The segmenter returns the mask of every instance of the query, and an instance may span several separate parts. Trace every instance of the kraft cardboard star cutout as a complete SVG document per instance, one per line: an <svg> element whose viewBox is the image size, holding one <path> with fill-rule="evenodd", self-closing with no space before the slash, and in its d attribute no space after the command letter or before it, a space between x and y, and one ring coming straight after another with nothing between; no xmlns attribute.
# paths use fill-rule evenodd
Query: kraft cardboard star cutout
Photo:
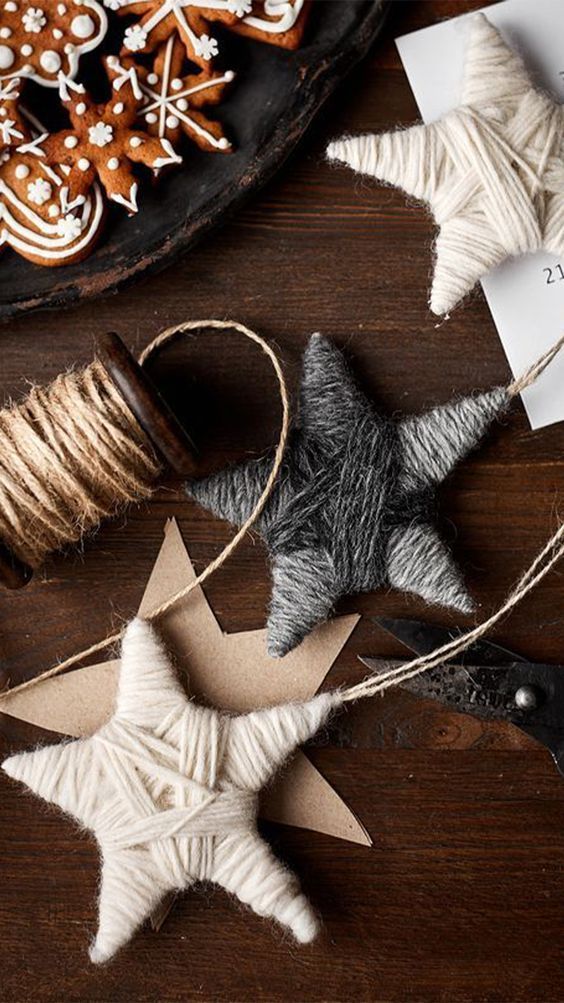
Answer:
<svg viewBox="0 0 564 1003"><path fill-rule="evenodd" d="M189 694L219 709L239 713L293 701L304 701L315 694L361 617L355 615L344 616L320 628L283 661L270 659L266 652L266 634L264 630L224 633L199 586L159 621L159 632L186 677ZM0 711L42 728L72 737L89 737L110 719L116 697L120 662L116 659L54 677L33 689L14 694L1 694ZM299 750L282 774L262 795L260 814L269 820L314 830L365 845L373 843L363 826L303 752ZM142 617L196 577L176 521L172 520L166 524L164 541L152 572L138 613Z"/></svg>
<svg viewBox="0 0 564 1003"><path fill-rule="evenodd" d="M329 144L328 157L404 190L409 195L427 204L439 228L435 248L435 265L429 306L435 314L445 315L473 288L477 281L507 258L544 249L559 256L564 250L564 151L563 108L534 87L519 55L507 45L498 31L481 12L470 19L463 88L459 106L436 122L384 134L346 137Z"/></svg>
<svg viewBox="0 0 564 1003"><path fill-rule="evenodd" d="M304 944L316 936L319 922L291 872L278 861L257 831L258 793L293 752L320 728L339 699L334 693L321 694L304 703L289 703L232 717L188 700L165 648L152 626L138 617L129 624L123 642L118 688L112 718L90 737L14 755L1 764L5 774L21 782L47 802L57 805L95 835L102 856L98 931L89 955L94 964L108 961L171 892L185 890L197 881L209 881L227 890L261 916L276 920Z"/></svg>
<svg viewBox="0 0 564 1003"><path fill-rule="evenodd" d="M341 596L371 591L386 585L420 596L427 602L469 613L474 607L460 572L434 524L433 499L437 487L478 442L492 422L510 404L507 389L500 386L488 392L456 399L421 415L394 420L378 412L357 385L340 350L327 339L314 334L305 352L298 425L286 451L284 467L255 528L263 535L272 559L273 588L268 623L269 652L282 657L297 646L315 626L328 618ZM248 517L263 491L272 460L268 457L252 460L187 485L188 493L213 514L239 525Z"/></svg>

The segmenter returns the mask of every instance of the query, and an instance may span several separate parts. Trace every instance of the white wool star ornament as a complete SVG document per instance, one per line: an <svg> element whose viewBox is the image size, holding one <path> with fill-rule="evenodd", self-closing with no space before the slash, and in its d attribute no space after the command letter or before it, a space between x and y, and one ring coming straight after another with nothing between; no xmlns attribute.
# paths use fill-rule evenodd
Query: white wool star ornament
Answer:
<svg viewBox="0 0 564 1003"><path fill-rule="evenodd" d="M446 315L473 287L477 281L507 258L543 249L558 255L564 253L564 110L547 95L534 88L519 55L506 44L499 32L482 13L472 17L466 54L461 105L436 122L385 134L343 138L329 145L328 158L346 163L357 171L396 186L428 205L439 228L435 248L436 259L430 297L430 309L437 315Z"/></svg>
<svg viewBox="0 0 564 1003"><path fill-rule="evenodd" d="M120 678L113 717L90 738L42 748L8 758L1 767L9 775L66 812L97 837L102 859L98 933L89 955L94 964L107 961L120 949L170 892L186 889L197 881L209 881L223 887L262 916L276 919L303 944L314 939L319 924L295 877L273 855L256 826L258 793L299 745L314 735L338 702L335 694L325 693L303 703L281 705L233 717L193 703L184 693L161 641L147 622L138 618L130 623L123 641Z"/></svg>

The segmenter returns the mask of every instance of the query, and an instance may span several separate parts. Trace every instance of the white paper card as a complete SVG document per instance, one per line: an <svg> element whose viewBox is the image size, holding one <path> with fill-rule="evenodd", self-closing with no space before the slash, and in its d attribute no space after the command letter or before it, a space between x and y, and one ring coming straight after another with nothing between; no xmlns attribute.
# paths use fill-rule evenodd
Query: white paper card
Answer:
<svg viewBox="0 0 564 1003"><path fill-rule="evenodd" d="M551 255L539 252L519 259L509 259L484 278L482 285L513 374L518 376L564 333L564 255L560 260ZM396 39L396 44L424 122L435 120L454 108L460 101L466 40L471 14L466 14ZM564 0L506 0L483 9L489 19L522 55L533 80L553 95L556 100L564 103ZM532 428L539 428L564 419L564 350L533 386L523 393L523 400Z"/></svg>

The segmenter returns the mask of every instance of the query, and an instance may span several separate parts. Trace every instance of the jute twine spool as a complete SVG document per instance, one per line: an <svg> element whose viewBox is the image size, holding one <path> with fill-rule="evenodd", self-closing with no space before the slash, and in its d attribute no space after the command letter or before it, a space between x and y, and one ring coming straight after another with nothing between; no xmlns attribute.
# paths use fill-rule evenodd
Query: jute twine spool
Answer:
<svg viewBox="0 0 564 1003"><path fill-rule="evenodd" d="M26 399L0 412L0 582L13 589L24 585L49 554L76 543L105 519L119 514L129 503L149 497L165 465L184 475L193 468L193 446L149 378L116 334L107 334L97 339L97 360L84 369L61 374L47 387L34 386Z"/></svg>
<svg viewBox="0 0 564 1003"><path fill-rule="evenodd" d="M431 668L444 664L475 642L501 621L548 573L564 554L564 525L561 525L510 591L502 606L485 621L427 655L414 659L375 677L370 675L360 683L339 689L334 695L335 707L380 693ZM281 466L289 429L289 407L287 389L278 358L272 350L258 335L241 325L217 321L205 321L185 324L166 330L151 343L140 358L142 363L154 352L176 335L195 328L231 328L244 334L259 345L269 358L277 376L283 412L280 435L268 481L253 511L228 544L194 581L171 596L145 616L148 621L156 621L215 572L233 552L260 515L274 486ZM126 632L124 628L57 664L45 672L10 689L10 694L24 691L64 671L120 641ZM535 382L564 345L564 336L522 375L508 386L509 396L515 397Z"/></svg>

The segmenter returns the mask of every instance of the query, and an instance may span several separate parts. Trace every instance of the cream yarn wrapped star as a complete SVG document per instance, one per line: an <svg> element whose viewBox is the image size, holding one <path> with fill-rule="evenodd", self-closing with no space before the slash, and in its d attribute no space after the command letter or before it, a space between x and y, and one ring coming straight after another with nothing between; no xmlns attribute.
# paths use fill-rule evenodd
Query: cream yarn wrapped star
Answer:
<svg viewBox="0 0 564 1003"><path fill-rule="evenodd" d="M192 703L184 693L162 644L148 622L136 618L129 626L123 641L120 679L113 718L90 738L12 756L3 763L4 772L70 814L97 837L102 859L98 933L89 955L94 964L109 960L171 891L186 889L196 881L212 881L232 893L261 916L274 918L303 943L313 940L318 928L318 921L292 874L276 859L256 828L258 793L287 758L325 722L338 697L323 693L304 703L284 705L232 717Z"/></svg>
<svg viewBox="0 0 564 1003"><path fill-rule="evenodd" d="M555 254L564 253L564 109L532 85L520 56L507 45L497 29L481 13L472 17L466 54L461 105L436 122L380 135L367 135L335 141L328 147L328 158L348 164L353 169L404 189L408 194L428 204L440 229L435 244L436 258L429 305L434 314L446 315L473 287L477 281L506 258L544 249Z"/></svg>

